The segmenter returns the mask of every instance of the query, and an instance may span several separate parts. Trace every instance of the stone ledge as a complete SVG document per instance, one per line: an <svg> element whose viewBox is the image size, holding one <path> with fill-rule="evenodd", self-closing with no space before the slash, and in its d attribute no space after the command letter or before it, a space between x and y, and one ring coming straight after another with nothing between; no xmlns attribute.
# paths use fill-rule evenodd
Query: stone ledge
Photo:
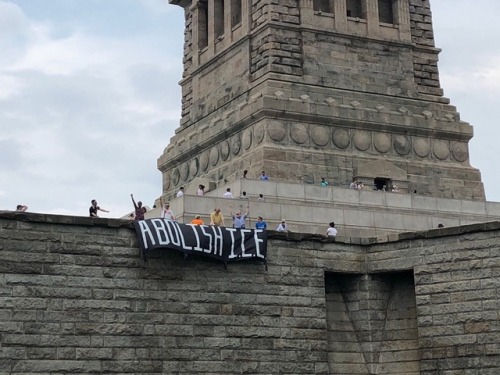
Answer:
<svg viewBox="0 0 500 375"><path fill-rule="evenodd" d="M57 215L41 213L6 211L0 211L0 219L13 220L42 223L53 224L79 225L115 228L127 228L134 229L133 221L123 219L107 218L94 218L78 216L61 215Z"/></svg>

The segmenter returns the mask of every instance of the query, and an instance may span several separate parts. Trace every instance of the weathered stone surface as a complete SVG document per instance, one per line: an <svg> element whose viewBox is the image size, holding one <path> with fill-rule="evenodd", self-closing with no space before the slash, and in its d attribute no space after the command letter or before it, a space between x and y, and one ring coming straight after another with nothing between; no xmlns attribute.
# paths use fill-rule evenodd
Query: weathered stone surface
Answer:
<svg viewBox="0 0 500 375"><path fill-rule="evenodd" d="M471 125L461 121L457 111L443 95L439 80L438 51L435 47L429 1L395 0L392 13L374 1L368 1L363 12L354 17L348 17L346 1L255 1L249 7L226 4L225 15L218 6L191 7L189 2L171 1L185 9L185 37L182 110L180 127L157 163L163 177L164 198L169 201L181 185L191 186L198 175L219 186L235 181L243 168L248 168L250 176L256 177L264 168L277 179L299 183L318 180L322 176L346 185L353 179L358 165L383 158L405 170L408 179L393 182L434 197L485 200L479 172L468 164L468 142L473 134ZM192 174L190 162L194 158L200 158L200 171ZM266 148L267 153L256 152L255 147ZM229 139L231 153L226 152ZM203 21L209 12L208 24Z"/></svg>
<svg viewBox="0 0 500 375"><path fill-rule="evenodd" d="M139 257L133 230L128 222L106 220L73 225L75 233L94 232L95 239L108 244L118 267L107 260L109 254L94 255L92 264L78 260L90 245L83 236L72 236L71 251L55 265L52 258L43 256L42 247L48 254L51 238L42 235L37 240L30 225L19 225L14 214L0 214L3 251L9 252L9 239L14 237L33 244L20 253L11 252L11 257L19 264L30 263L29 249L39 256L39 273L20 273L15 269L0 271L0 284L9 294L0 297L1 370L6 373L134 373L139 374L166 373L193 374L249 372L256 374L366 373L366 368L377 368L383 374L440 374L444 358L449 372L468 372L495 373L499 371L498 279L500 223L493 223L404 234L391 243L386 239L359 246L354 239L340 238L333 242L299 233L289 236L270 231L268 269L256 264L230 264L226 271L222 265L208 261L169 256L150 260L145 264L124 262L132 256ZM54 218L44 223L40 215L23 216L23 224L36 223L39 233L70 232L67 218Z"/></svg>

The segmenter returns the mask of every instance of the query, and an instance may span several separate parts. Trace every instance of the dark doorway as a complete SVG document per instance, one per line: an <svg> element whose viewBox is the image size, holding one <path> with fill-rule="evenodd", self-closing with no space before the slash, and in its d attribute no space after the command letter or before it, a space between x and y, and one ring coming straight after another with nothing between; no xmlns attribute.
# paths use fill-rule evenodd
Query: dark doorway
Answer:
<svg viewBox="0 0 500 375"><path fill-rule="evenodd" d="M374 179L374 190L389 190L389 188L391 185L391 180L387 178L382 178L378 177Z"/></svg>

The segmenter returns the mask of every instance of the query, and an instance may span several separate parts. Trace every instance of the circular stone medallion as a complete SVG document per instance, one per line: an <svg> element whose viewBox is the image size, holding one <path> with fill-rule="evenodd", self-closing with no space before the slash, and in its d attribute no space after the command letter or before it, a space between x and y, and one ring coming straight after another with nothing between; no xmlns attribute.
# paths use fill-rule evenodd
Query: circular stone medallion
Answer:
<svg viewBox="0 0 500 375"><path fill-rule="evenodd" d="M444 160L448 158L450 151L448 142L440 140L437 140L433 141L433 152L434 156L440 160Z"/></svg>
<svg viewBox="0 0 500 375"><path fill-rule="evenodd" d="M416 155L423 158L428 156L430 151L430 141L427 139L422 138L418 138L413 142L414 151Z"/></svg>
<svg viewBox="0 0 500 375"><path fill-rule="evenodd" d="M365 151L368 150L371 144L371 140L370 133L366 131L356 131L353 137L354 144L357 149L361 151Z"/></svg>
<svg viewBox="0 0 500 375"><path fill-rule="evenodd" d="M318 146L324 146L328 144L329 140L329 131L327 127L323 126L312 126L310 130L311 136L312 141Z"/></svg>
<svg viewBox="0 0 500 375"><path fill-rule="evenodd" d="M263 141L265 133L264 126L261 122L254 127L254 140L256 144L260 144Z"/></svg>
<svg viewBox="0 0 500 375"><path fill-rule="evenodd" d="M251 147L252 143L252 131L249 129L248 129L244 131L242 138L242 143L244 150L248 150Z"/></svg>
<svg viewBox="0 0 500 375"><path fill-rule="evenodd" d="M188 179L189 175L189 164L187 163L185 163L181 165L180 170L180 177L182 181L186 181Z"/></svg>
<svg viewBox="0 0 500 375"><path fill-rule="evenodd" d="M167 191L170 186L171 181L169 173L163 173L163 190L164 192Z"/></svg>
<svg viewBox="0 0 500 375"><path fill-rule="evenodd" d="M277 142L279 142L285 139L286 135L286 128L283 123L282 123L278 121L273 121L268 124L268 129L267 131L271 139Z"/></svg>
<svg viewBox="0 0 500 375"><path fill-rule="evenodd" d="M391 140L390 136L384 133L379 133L374 135L374 143L375 149L381 153L385 153L390 150L391 146Z"/></svg>
<svg viewBox="0 0 500 375"><path fill-rule="evenodd" d="M209 162L208 153L206 150L201 156L200 159L200 166L202 170L202 171L206 171L208 167Z"/></svg>
<svg viewBox="0 0 500 375"><path fill-rule="evenodd" d="M221 143L220 154L221 157L224 161L228 159L230 151L230 147L228 141L224 141Z"/></svg>
<svg viewBox="0 0 500 375"><path fill-rule="evenodd" d="M335 146L336 146L341 149L346 149L350 144L350 139L348 131L344 129L338 129L333 132L332 136L332 140Z"/></svg>
<svg viewBox="0 0 500 375"><path fill-rule="evenodd" d="M233 154L233 155L237 155L240 152L241 148L241 140L239 135L236 135L231 138L231 150Z"/></svg>
<svg viewBox="0 0 500 375"><path fill-rule="evenodd" d="M196 176L199 170L199 161L197 157L196 157L191 160L190 167L191 176L194 177Z"/></svg>
<svg viewBox="0 0 500 375"><path fill-rule="evenodd" d="M216 166L219 160L219 152L217 148L218 147L213 147L210 151L210 155L209 157L210 163L212 166Z"/></svg>
<svg viewBox="0 0 500 375"><path fill-rule="evenodd" d="M451 150L453 156L456 161L462 162L466 161L468 158L468 149L466 144L464 143L454 143Z"/></svg>
<svg viewBox="0 0 500 375"><path fill-rule="evenodd" d="M408 154L410 151L411 146L410 141L407 136L399 135L394 138L393 145L395 150L398 154L403 156Z"/></svg>
<svg viewBox="0 0 500 375"><path fill-rule="evenodd" d="M172 180L174 185L178 185L180 178L180 173L178 168L175 168L172 173Z"/></svg>
<svg viewBox="0 0 500 375"><path fill-rule="evenodd" d="M309 137L308 135L307 128L305 125L298 123L293 123L291 127L291 137L294 142L298 144L303 144L307 141Z"/></svg>

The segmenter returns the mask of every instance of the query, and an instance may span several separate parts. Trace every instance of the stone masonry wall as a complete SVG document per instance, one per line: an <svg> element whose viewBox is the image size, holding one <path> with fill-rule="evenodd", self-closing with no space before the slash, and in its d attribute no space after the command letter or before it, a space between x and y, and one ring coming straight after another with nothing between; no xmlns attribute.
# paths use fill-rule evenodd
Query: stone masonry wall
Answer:
<svg viewBox="0 0 500 375"><path fill-rule="evenodd" d="M410 0L410 18L412 41L418 47L415 51L413 60L414 64L414 72L415 80L421 93L442 96L444 91L440 88L438 65L438 51L433 49L435 45L432 21L432 16L430 2L426 0Z"/></svg>
<svg viewBox="0 0 500 375"><path fill-rule="evenodd" d="M350 243L329 241L316 236L270 232L268 271L259 263L229 264L227 271L222 264L194 257L184 260L180 254L172 252L142 264L134 232L129 221L30 214L0 213L0 374L90 373L181 374L328 374L354 363L352 374L389 374L414 372L427 375L450 374L496 375L500 369L499 324L499 223L453 228L360 241L353 238ZM350 347L361 348L350 353L338 351L339 331L332 328L338 320L328 304L337 289L346 302L345 309L351 322Z"/></svg>

